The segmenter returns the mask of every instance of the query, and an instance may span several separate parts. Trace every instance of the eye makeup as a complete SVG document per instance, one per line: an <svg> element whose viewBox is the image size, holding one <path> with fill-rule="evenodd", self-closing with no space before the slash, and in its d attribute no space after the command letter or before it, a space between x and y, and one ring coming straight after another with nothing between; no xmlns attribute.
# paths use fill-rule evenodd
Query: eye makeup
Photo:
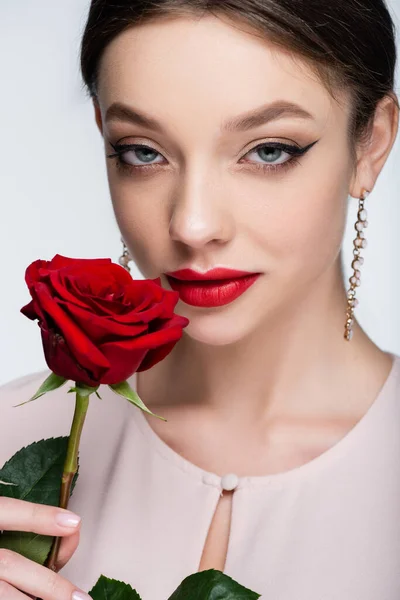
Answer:
<svg viewBox="0 0 400 600"><path fill-rule="evenodd" d="M288 160L276 164L265 162L252 162L247 161L240 163L239 171L244 169L250 171L271 173L288 169L299 163L299 158L318 142L317 140L303 147L279 142L261 143L250 150L245 154L243 158L254 152L265 151L275 153L283 152L290 156ZM145 152L162 156L158 151L151 147L143 144L113 144L109 142L115 152L106 156L107 158L116 160L116 165L119 172L123 174L136 174L154 172L164 168L164 163L138 164L134 165L124 160L124 155L130 153Z"/></svg>

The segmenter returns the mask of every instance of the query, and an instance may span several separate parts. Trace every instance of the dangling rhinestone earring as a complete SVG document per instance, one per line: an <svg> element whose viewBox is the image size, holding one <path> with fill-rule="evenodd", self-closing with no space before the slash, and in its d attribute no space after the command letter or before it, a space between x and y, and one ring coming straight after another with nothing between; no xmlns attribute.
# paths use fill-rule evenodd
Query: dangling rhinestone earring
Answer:
<svg viewBox="0 0 400 600"><path fill-rule="evenodd" d="M131 271L130 266L129 268L128 264L132 259L122 237L121 236L121 241L123 244L123 253L119 258L119 264L129 272Z"/></svg>
<svg viewBox="0 0 400 600"><path fill-rule="evenodd" d="M347 300L348 304L346 314L345 334L344 335L345 340L350 341L353 336L353 332L352 328L354 321L353 317L355 309L359 303L358 299L355 297L356 293L356 288L361 285L361 276L360 267L364 264L364 259L361 255L361 249L365 249L367 246L367 241L363 230L368 226L367 216L367 211L364 207L364 201L370 193L364 189L359 200L358 219L355 224L355 228L357 232L357 236L354 242L354 247L353 252L354 258L352 262L353 274L349 279L350 285L347 295Z"/></svg>

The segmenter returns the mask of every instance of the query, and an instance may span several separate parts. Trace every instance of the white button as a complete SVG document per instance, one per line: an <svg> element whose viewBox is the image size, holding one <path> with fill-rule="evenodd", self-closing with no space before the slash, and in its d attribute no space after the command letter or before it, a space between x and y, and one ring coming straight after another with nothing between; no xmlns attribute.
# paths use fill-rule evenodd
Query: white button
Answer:
<svg viewBox="0 0 400 600"><path fill-rule="evenodd" d="M236 488L239 482L239 477L235 474L225 474L221 479L221 488L227 491L230 491Z"/></svg>

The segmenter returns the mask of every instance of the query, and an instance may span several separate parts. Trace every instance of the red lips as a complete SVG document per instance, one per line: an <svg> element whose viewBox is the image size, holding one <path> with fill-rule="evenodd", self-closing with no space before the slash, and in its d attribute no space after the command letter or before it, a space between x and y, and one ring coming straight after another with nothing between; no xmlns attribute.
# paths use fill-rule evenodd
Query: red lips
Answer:
<svg viewBox="0 0 400 600"><path fill-rule="evenodd" d="M166 274L169 284L174 291L178 291L180 300L189 305L206 308L219 307L230 303L243 294L259 277L261 273L252 273L230 269L222 268L215 268L205 273L200 273L191 269L183 269Z"/></svg>
<svg viewBox="0 0 400 600"><path fill-rule="evenodd" d="M224 268L215 268L204 273L200 273L191 269L186 268L172 272L165 273L168 276L179 280L190 281L203 281L235 279L246 276L253 275L256 273L244 271Z"/></svg>

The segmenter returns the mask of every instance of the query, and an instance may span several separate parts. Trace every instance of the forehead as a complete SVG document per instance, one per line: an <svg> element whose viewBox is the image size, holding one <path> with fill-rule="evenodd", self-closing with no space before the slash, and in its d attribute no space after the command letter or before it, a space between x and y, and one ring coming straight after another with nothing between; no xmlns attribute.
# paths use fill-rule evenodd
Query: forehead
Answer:
<svg viewBox="0 0 400 600"><path fill-rule="evenodd" d="M220 125L230 117L265 103L281 100L297 104L312 114L316 125L325 127L330 120L334 122L343 108L334 101L315 73L305 61L276 46L265 39L241 29L233 24L211 15L198 19L187 17L155 21L127 29L114 39L106 48L101 61L98 91L100 103L104 109L117 102L135 106L167 123L174 119L195 126L194 117L202 127L205 121Z"/></svg>

